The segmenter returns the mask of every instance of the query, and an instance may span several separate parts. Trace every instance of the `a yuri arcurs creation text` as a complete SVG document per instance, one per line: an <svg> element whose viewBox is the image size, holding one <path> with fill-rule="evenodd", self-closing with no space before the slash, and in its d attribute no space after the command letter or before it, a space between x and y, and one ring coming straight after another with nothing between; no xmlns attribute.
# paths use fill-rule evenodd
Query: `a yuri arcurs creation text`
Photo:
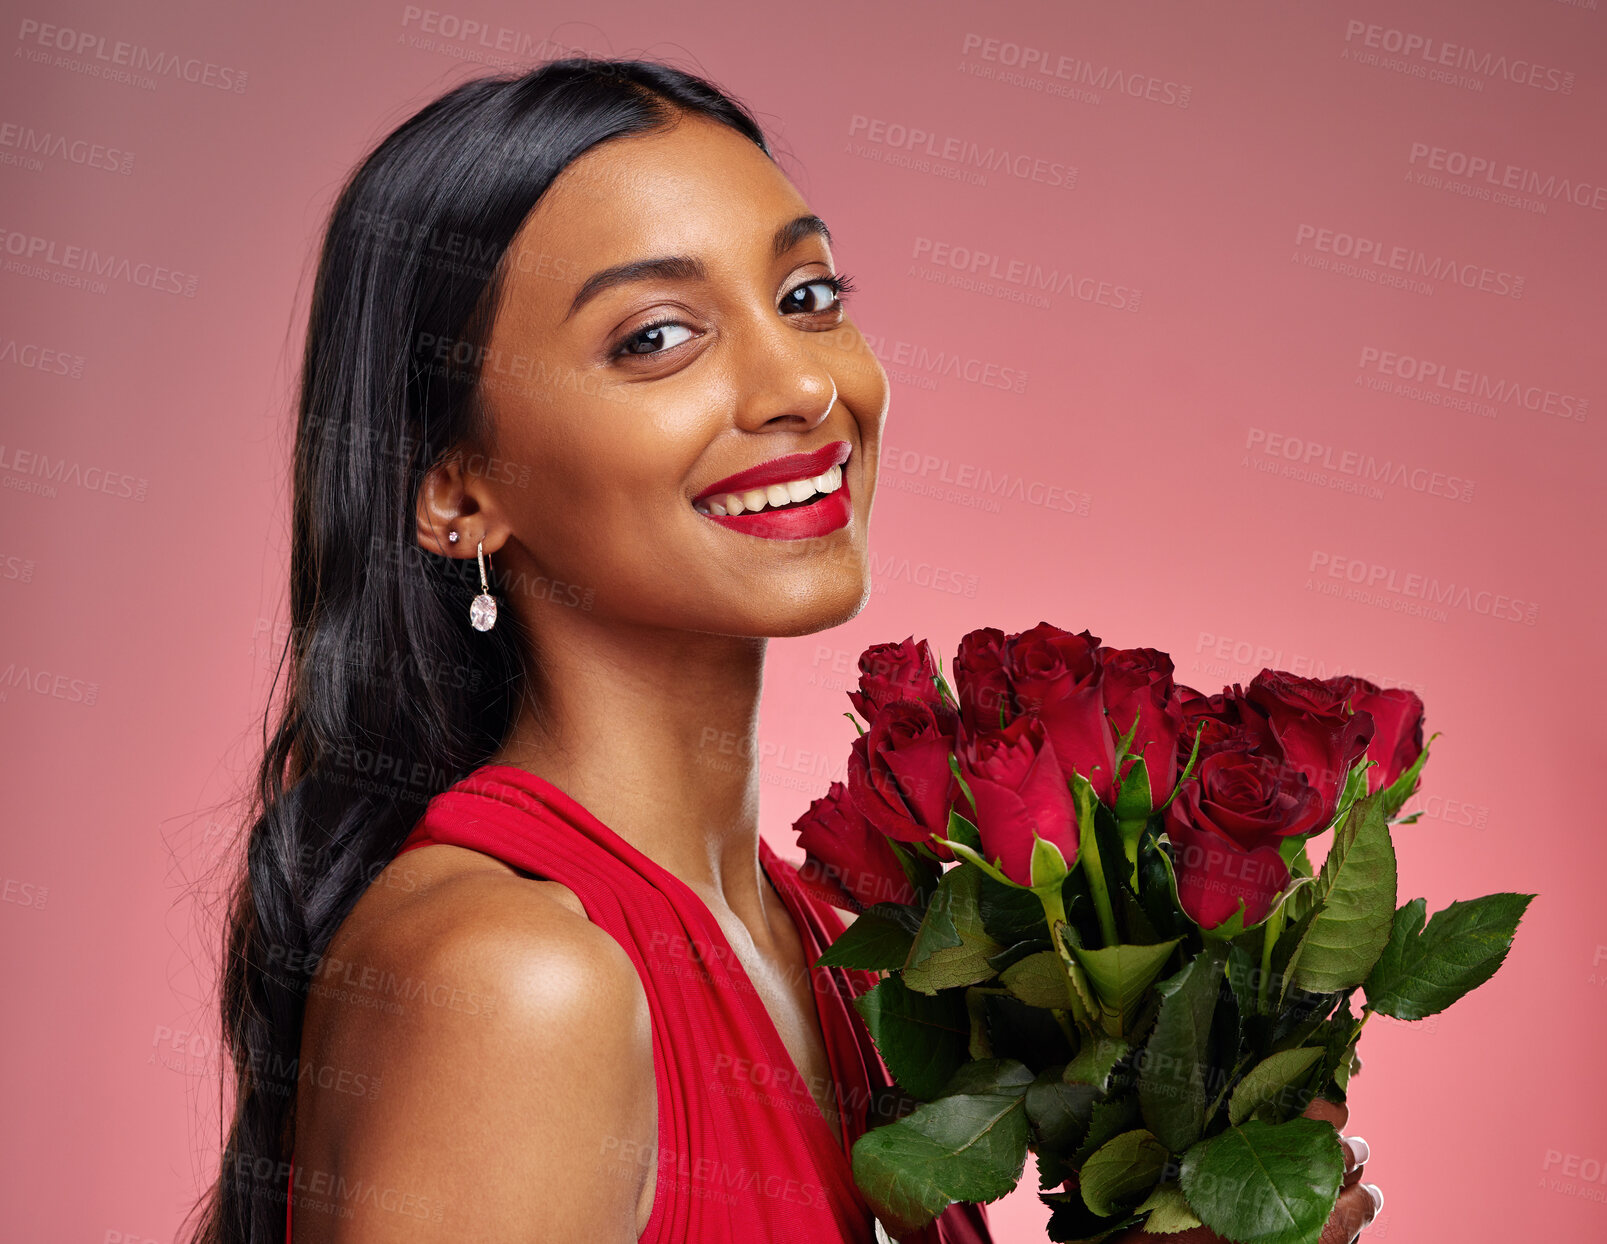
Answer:
<svg viewBox="0 0 1607 1244"><path fill-rule="evenodd" d="M850 970L858 1009L896 1083L918 1106L867 1133L853 1147L854 1177L881 1220L896 1232L919 1227L953 1201L992 1201L1016 1187L1032 1152L1053 1241L1097 1240L1137 1225L1159 1234L1201 1225L1242 1244L1315 1244L1340 1192L1345 1158L1334 1126L1305 1113L1317 1097L1343 1104L1359 1037L1373 1012L1412 1021L1441 1011L1498 970L1532 894L1502 893L1454 903L1427 920L1423 898L1399 905L1392 833L1426 759L1420 698L1349 676L1317 680L1271 670L1210 696L1175 683L1171 658L1156 649L1115 649L1044 623L1017 635L979 628L960 641L949 683L924 641L874 645L862 654L848 782L834 784L797 822L805 882L858 916L820 961ZM1306 854L1309 838L1333 830L1320 868Z"/></svg>

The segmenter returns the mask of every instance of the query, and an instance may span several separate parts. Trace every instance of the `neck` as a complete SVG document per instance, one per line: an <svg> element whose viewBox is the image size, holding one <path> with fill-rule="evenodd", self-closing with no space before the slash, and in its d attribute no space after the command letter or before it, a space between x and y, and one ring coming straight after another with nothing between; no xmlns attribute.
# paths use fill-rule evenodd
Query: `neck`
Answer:
<svg viewBox="0 0 1607 1244"><path fill-rule="evenodd" d="M553 610L536 619L539 708L528 701L493 762L519 766L557 785L616 833L710 901L718 898L739 916L761 916L768 905L758 866L757 718L767 640L601 622L585 616L552 618Z"/></svg>

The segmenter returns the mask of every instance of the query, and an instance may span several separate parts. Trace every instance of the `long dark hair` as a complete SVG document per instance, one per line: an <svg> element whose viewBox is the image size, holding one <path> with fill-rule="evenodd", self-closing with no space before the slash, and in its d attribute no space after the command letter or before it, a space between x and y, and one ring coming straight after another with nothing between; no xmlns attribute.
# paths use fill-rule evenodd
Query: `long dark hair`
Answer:
<svg viewBox="0 0 1607 1244"><path fill-rule="evenodd" d="M302 1021L309 982L334 933L363 891L392 858L430 798L484 763L498 749L524 697L540 704L541 672L529 636L507 608L489 633L470 628L467 603L479 588L477 562L429 554L416 544L415 497L425 471L466 444L494 454L495 442L481 393L482 351L500 295L509 243L556 176L582 153L612 139L666 127L692 113L728 126L773 154L749 110L699 76L653 61L568 57L522 73L475 78L428 104L377 145L346 182L333 207L319 258L301 372L294 456L288 635L265 719L263 754L250 796L244 865L230 893L221 979L222 1031L232 1058L221 1172L198 1207L194 1244L259 1244L283 1241Z"/></svg>

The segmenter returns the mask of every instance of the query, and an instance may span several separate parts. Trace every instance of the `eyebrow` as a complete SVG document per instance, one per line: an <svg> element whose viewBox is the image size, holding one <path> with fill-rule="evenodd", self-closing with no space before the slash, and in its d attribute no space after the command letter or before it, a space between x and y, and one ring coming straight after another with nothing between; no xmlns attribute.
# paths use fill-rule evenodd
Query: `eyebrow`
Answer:
<svg viewBox="0 0 1607 1244"><path fill-rule="evenodd" d="M702 280L707 278L706 268L700 260L687 256L669 256L620 264L595 272L578 289L563 320L569 320L588 302L608 289L625 284L650 279L679 280ZM772 240L774 258L780 258L808 236L818 235L830 246L831 235L824 221L816 215L804 214L777 228Z"/></svg>

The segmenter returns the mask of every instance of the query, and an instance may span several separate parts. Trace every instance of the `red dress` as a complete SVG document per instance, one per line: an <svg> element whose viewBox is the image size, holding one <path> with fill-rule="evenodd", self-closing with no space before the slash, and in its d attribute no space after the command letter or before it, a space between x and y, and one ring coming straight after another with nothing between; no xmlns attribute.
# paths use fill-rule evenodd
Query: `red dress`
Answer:
<svg viewBox="0 0 1607 1244"><path fill-rule="evenodd" d="M439 842L481 851L525 873L560 883L575 892L591 921L614 937L635 964L649 1003L659 1122L656 1194L641 1244L874 1244L874 1217L852 1179L849 1149L875 1119L870 1109L874 1093L889 1083L885 1068L849 999L875 980L864 972L810 967L817 1009L845 1136L840 1145L740 962L707 906L686 884L634 848L552 783L514 765L484 765L431 800L400 852ZM761 866L795 921L810 965L844 926L836 911L807 892L793 868L760 840ZM911 1241L921 1244L992 1244L981 1206L954 1205Z"/></svg>

